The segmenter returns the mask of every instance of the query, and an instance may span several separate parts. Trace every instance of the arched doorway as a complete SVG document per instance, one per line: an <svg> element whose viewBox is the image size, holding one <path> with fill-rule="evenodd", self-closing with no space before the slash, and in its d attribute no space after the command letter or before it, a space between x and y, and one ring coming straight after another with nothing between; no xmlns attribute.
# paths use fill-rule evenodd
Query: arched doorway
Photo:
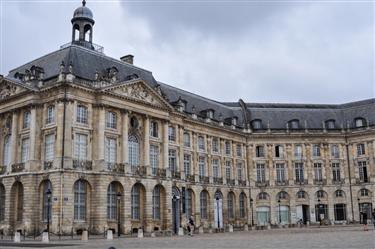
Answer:
<svg viewBox="0 0 375 249"><path fill-rule="evenodd" d="M173 187L172 190L172 223L173 231L176 235L177 234L180 226L180 208L181 210L180 203L180 192L178 188L177 187Z"/></svg>
<svg viewBox="0 0 375 249"><path fill-rule="evenodd" d="M217 229L222 229L223 227L223 196L221 192L220 191L216 191L214 201L214 227Z"/></svg>
<svg viewBox="0 0 375 249"><path fill-rule="evenodd" d="M22 183L17 181L13 185L11 189L10 202L11 200L10 215L10 224L13 229L17 229L17 225L21 225L22 223L23 218L23 214L24 190L23 185Z"/></svg>

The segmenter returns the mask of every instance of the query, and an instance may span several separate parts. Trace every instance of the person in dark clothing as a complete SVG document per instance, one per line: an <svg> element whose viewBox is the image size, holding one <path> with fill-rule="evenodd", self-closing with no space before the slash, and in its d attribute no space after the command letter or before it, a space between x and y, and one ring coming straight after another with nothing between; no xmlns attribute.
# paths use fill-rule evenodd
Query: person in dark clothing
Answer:
<svg viewBox="0 0 375 249"><path fill-rule="evenodd" d="M372 213L373 222L374 228L375 230L375 207Z"/></svg>
<svg viewBox="0 0 375 249"><path fill-rule="evenodd" d="M367 216L367 212L362 212L362 222L364 226L364 231L368 231Z"/></svg>
<svg viewBox="0 0 375 249"><path fill-rule="evenodd" d="M190 216L188 224L189 224L190 231L189 231L191 236L193 236L195 226L193 218L193 216Z"/></svg>

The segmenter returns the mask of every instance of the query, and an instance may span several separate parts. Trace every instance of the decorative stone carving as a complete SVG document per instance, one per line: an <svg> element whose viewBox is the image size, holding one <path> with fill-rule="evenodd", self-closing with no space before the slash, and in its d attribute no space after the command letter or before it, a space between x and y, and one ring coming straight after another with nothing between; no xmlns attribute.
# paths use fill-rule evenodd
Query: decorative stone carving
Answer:
<svg viewBox="0 0 375 249"><path fill-rule="evenodd" d="M0 84L0 100L4 99L10 96L15 94L17 90L17 87L13 85L5 83L4 82L1 86Z"/></svg>

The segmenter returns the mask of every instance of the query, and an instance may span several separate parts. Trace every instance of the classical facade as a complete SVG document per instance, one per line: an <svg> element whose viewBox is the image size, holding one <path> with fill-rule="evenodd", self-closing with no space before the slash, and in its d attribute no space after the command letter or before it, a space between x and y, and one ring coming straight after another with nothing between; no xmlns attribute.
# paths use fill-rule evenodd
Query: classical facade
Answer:
<svg viewBox="0 0 375 249"><path fill-rule="evenodd" d="M125 235L142 228L145 232L168 231L175 233L186 224L186 218L192 216L201 230L226 229L229 225L233 227L306 224L359 222L361 212L370 212L375 202L375 99L339 105L272 104L247 103L243 101L225 103L208 99L156 81L151 72L133 65L133 56L129 55L118 60L105 56L102 48L92 42L94 21L92 12L84 4L75 11L72 21L72 41L58 50L21 66L0 77L0 230L8 235L20 229L29 233L44 230L49 221L51 232L68 234L83 229L99 234L108 229L119 229Z"/></svg>

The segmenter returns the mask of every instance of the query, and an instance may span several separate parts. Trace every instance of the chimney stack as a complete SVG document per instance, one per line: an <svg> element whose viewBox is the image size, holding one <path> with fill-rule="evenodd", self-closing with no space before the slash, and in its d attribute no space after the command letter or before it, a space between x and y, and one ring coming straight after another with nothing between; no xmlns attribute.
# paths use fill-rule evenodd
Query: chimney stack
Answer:
<svg viewBox="0 0 375 249"><path fill-rule="evenodd" d="M120 58L121 60L121 61L131 64L133 64L134 60L134 56L130 54L126 55Z"/></svg>

